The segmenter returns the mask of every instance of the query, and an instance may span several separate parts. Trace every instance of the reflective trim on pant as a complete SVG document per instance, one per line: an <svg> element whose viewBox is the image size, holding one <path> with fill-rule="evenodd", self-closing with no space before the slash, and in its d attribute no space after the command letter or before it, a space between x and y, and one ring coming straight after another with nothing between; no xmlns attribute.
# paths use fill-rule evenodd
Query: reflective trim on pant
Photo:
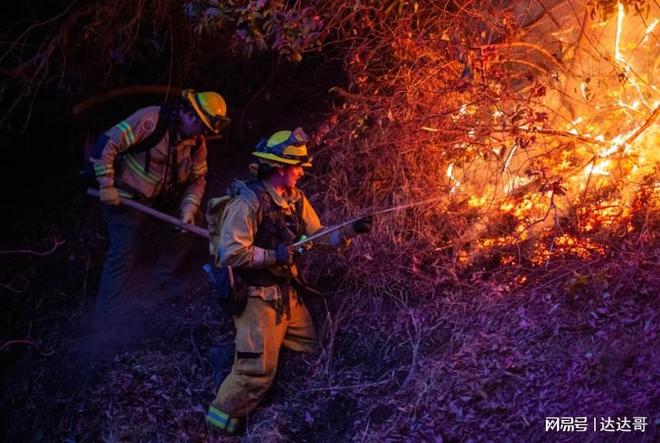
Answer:
<svg viewBox="0 0 660 443"><path fill-rule="evenodd" d="M290 305L290 317L277 313L272 304L257 297L248 297L246 309L240 316L234 318L236 329L236 355L232 369L221 385L212 406L232 417L244 418L254 410L272 384L276 373L280 348L284 346L295 351L308 352L315 350L317 346L316 335L309 312L303 304L299 304L296 298L292 297Z"/></svg>
<svg viewBox="0 0 660 443"><path fill-rule="evenodd" d="M240 422L240 418L232 418L228 415L213 406L210 406L206 417L206 421L210 424L216 427L229 433L235 433L238 429Z"/></svg>

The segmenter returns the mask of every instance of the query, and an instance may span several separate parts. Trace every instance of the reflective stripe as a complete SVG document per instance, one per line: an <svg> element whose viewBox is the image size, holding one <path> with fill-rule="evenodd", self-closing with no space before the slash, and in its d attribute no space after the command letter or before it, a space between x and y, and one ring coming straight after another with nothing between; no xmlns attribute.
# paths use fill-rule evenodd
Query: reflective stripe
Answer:
<svg viewBox="0 0 660 443"><path fill-rule="evenodd" d="M224 421L226 421L230 418L229 415L223 412L214 406L212 404L209 408L208 413L211 414L217 415L218 417Z"/></svg>
<svg viewBox="0 0 660 443"><path fill-rule="evenodd" d="M221 429L226 429L226 423L222 423L218 421L218 420L211 416L207 415L206 420L209 423Z"/></svg>
<svg viewBox="0 0 660 443"><path fill-rule="evenodd" d="M188 194L183 198L183 202L189 201L190 202L196 205L199 205L201 201L200 200L196 195L192 194Z"/></svg>
<svg viewBox="0 0 660 443"><path fill-rule="evenodd" d="M204 175L205 174L208 172L208 168L206 164L204 164L198 167L192 168L191 169L191 173L196 176Z"/></svg>
<svg viewBox="0 0 660 443"><path fill-rule="evenodd" d="M232 418L228 415L213 406L210 406L206 417L206 421L210 424L214 425L220 429L224 430L228 433L235 433L237 430L241 420L240 418Z"/></svg>
<svg viewBox="0 0 660 443"><path fill-rule="evenodd" d="M105 176L112 175L114 172L113 168L101 164L97 164L93 166L95 173L96 176Z"/></svg>
<svg viewBox="0 0 660 443"><path fill-rule="evenodd" d="M210 406L206 417L206 421L222 429L226 429L229 422L229 416L223 412L219 410L213 406Z"/></svg>
<svg viewBox="0 0 660 443"><path fill-rule="evenodd" d="M205 176L207 174L208 170L208 169L204 168L206 169L195 170L191 170L190 177L190 179L194 179Z"/></svg>
<svg viewBox="0 0 660 443"><path fill-rule="evenodd" d="M123 139L128 146L135 144L135 136L133 131L130 125L125 121L123 121L116 125L121 133Z"/></svg>
<svg viewBox="0 0 660 443"><path fill-rule="evenodd" d="M144 166L139 163L131 154L129 154L124 156L127 166L136 174L141 178L146 181L153 185L158 185L159 179L153 175L144 173Z"/></svg>

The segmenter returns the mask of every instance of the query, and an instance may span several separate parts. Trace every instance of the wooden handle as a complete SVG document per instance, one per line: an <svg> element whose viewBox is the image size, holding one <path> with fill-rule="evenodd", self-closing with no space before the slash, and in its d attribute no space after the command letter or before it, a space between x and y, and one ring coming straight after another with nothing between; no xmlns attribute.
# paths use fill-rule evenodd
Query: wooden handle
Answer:
<svg viewBox="0 0 660 443"><path fill-rule="evenodd" d="M154 217L172 224L182 229L186 230L204 238L209 239L209 234L208 230L192 224L187 224L182 222L177 218L156 210L150 207L129 199L120 196L120 202L125 205L140 211ZM98 190L91 188L87 188L87 194L98 198L100 195Z"/></svg>

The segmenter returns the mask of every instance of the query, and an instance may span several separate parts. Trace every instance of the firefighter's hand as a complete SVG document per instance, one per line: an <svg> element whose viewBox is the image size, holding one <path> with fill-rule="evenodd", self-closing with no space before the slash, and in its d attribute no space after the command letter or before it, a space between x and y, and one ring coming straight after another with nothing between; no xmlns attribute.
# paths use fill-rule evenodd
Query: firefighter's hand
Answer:
<svg viewBox="0 0 660 443"><path fill-rule="evenodd" d="M362 234L370 232L372 228L373 222L372 215L364 218L357 220L352 224L353 231L357 234Z"/></svg>
<svg viewBox="0 0 660 443"><path fill-rule="evenodd" d="M181 212L181 216L180 218L181 222L186 224L190 224L194 223L195 214L195 210L186 209Z"/></svg>
<svg viewBox="0 0 660 443"><path fill-rule="evenodd" d="M281 265L289 265L293 264L294 254L293 250L288 246L282 244L275 247L275 252L276 264Z"/></svg>
<svg viewBox="0 0 660 443"><path fill-rule="evenodd" d="M109 205L116 206L120 204L120 200L119 196L118 191L114 186L109 186L100 188L99 193L101 202Z"/></svg>

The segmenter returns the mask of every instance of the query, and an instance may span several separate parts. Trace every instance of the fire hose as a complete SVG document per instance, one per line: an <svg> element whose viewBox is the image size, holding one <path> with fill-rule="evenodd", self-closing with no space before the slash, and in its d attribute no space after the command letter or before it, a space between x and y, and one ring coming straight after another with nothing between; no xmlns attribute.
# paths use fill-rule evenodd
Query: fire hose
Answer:
<svg viewBox="0 0 660 443"><path fill-rule="evenodd" d="M341 223L321 230L311 236L303 238L291 246L296 249L297 249L314 240L333 232L341 229L346 226L350 225L357 221L370 217L398 211L441 201L446 199L447 197L444 196L416 202L399 205L385 209L373 211Z"/></svg>

